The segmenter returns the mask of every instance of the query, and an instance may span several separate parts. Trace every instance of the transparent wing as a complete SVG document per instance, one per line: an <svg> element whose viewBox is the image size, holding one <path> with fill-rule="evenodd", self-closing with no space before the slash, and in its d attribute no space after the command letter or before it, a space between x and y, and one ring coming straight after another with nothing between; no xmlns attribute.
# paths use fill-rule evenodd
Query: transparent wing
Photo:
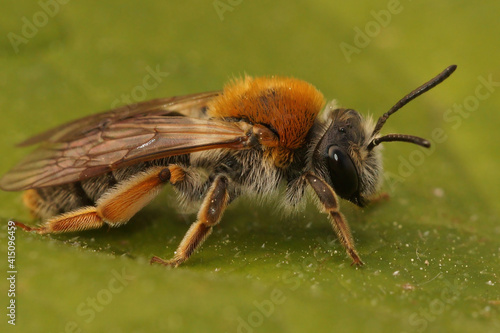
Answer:
<svg viewBox="0 0 500 333"><path fill-rule="evenodd" d="M196 115L203 118L207 101L218 94L211 93L166 99L160 99L120 108L111 111L77 120L31 138L20 145L41 144L38 148L29 155L18 165L0 179L0 189L14 191L58 185L73 182L102 174L120 167L164 157L190 153L210 149L221 148L242 149L247 148L249 136L242 123L193 118L186 115Z"/></svg>
<svg viewBox="0 0 500 333"><path fill-rule="evenodd" d="M126 119L148 115L152 116L171 115L176 114L201 119L206 117L205 113L207 102L221 93L219 92L209 92L203 93L152 100L124 106L105 112L95 114L69 122L32 137L21 143L17 146L27 146L44 142L68 142L86 136L89 132L100 128L104 128L108 125Z"/></svg>

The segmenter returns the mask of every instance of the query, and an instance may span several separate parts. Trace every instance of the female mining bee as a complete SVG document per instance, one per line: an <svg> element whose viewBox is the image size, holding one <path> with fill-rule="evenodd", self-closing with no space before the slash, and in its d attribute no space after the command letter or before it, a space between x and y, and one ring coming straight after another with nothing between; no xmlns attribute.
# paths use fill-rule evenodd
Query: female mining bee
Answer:
<svg viewBox="0 0 500 333"><path fill-rule="evenodd" d="M35 216L45 220L39 227L30 227L18 222L18 227L41 234L71 232L98 228L104 226L117 227L125 223L153 199L166 184L170 183L179 195L182 203L201 203L196 220L189 229L170 261L154 256L150 262L175 267L187 260L209 235L230 202L245 194L262 195L279 192L279 185L285 183L284 204L294 207L304 198L306 187L312 189L320 208L327 213L334 230L355 265L362 265L346 220L339 210L338 196L362 207L374 198L382 179L382 163L379 143L401 140L429 148L430 142L416 136L397 134L379 135L380 131L389 117L410 101L439 84L452 74L457 67L453 64L431 80L414 90L399 101L375 123L352 109L334 107L333 103L328 104L320 118L325 102L322 94L311 84L294 78L270 77L236 79L226 85L222 91L147 101L123 107L70 122L24 141L19 146L40 145L27 158L0 179L0 188L7 191L26 190L22 200Z"/></svg>

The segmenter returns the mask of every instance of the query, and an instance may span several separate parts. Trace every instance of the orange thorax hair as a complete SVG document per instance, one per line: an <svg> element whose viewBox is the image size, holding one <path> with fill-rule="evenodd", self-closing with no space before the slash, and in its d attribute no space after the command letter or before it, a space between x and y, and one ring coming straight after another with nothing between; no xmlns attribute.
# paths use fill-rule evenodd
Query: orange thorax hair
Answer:
<svg viewBox="0 0 500 333"><path fill-rule="evenodd" d="M262 124L271 128L279 137L279 146L269 151L274 159L277 166L286 167L293 159L293 151L305 144L305 139L317 116L324 105L323 95L312 85L304 81L292 78L274 77L267 77L253 78L248 76L243 79L236 79L225 86L222 94L211 101L208 106L208 112L211 117L243 119L253 124Z"/></svg>

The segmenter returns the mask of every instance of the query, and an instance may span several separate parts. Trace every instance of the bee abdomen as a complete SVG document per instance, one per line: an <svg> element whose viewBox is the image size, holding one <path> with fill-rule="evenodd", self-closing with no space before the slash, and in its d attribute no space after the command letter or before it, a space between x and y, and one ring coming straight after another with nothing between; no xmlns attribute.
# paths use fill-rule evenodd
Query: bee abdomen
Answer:
<svg viewBox="0 0 500 333"><path fill-rule="evenodd" d="M143 163L140 164L116 170L96 177L68 184L51 187L32 189L26 191L23 197L24 204L29 208L33 216L40 218L48 218L58 214L65 213L86 206L94 206L99 198L110 189L119 183L148 168L149 164Z"/></svg>
<svg viewBox="0 0 500 333"><path fill-rule="evenodd" d="M27 190L24 194L23 199L24 203L30 210L33 216L42 218L46 218L82 207L87 206L93 206L96 201L89 197L83 188L81 182L77 182L54 187L52 187Z"/></svg>

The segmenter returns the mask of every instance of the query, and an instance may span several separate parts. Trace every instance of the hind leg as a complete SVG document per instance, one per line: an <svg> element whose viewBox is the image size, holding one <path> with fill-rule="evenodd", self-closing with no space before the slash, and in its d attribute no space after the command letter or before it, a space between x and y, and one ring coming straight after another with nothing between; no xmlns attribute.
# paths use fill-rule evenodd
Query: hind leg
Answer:
<svg viewBox="0 0 500 333"><path fill-rule="evenodd" d="M28 231L34 231L40 234L72 232L99 228L105 224L115 227L125 223L155 197L164 186L168 182L175 184L184 180L185 174L184 170L180 167L176 165L171 165L167 167L153 167L141 173L122 183L105 194L96 202L96 206L83 207L73 211L59 215L49 219L39 227L32 228L16 221L16 225Z"/></svg>

